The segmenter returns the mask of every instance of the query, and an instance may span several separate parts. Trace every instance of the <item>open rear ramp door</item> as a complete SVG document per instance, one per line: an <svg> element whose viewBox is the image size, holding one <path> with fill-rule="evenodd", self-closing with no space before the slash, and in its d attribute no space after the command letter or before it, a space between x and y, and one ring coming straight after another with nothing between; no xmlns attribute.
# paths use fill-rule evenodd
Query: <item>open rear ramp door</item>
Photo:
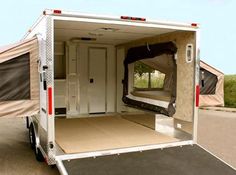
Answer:
<svg viewBox="0 0 236 175"><path fill-rule="evenodd" d="M117 175L124 174L135 175L140 174L157 175L155 174L162 175L170 174L181 175L200 175L221 175L225 174L230 175L235 175L236 171L203 149L196 145L188 145L188 146L165 148L167 149L159 149L140 152L127 153L118 155L104 156L95 158L75 159L69 161L67 160L59 160L57 165L60 170L61 174L66 175L76 175L80 174L93 175L105 175L103 174L112 175Z"/></svg>
<svg viewBox="0 0 236 175"><path fill-rule="evenodd" d="M0 48L0 117L18 117L31 116L37 114L39 110L39 89L38 66L38 41L36 36L34 38L8 46Z"/></svg>

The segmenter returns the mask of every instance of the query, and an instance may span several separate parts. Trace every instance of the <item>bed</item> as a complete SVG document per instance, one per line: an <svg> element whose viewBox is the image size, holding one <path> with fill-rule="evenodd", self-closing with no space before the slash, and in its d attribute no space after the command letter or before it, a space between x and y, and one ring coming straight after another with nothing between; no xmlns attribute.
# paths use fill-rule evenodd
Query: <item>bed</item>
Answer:
<svg viewBox="0 0 236 175"><path fill-rule="evenodd" d="M124 62L124 69L123 90L123 95L122 99L125 104L132 107L156 112L157 113L172 117L175 113L176 89L176 77L177 67L175 57L176 52L177 54L177 49L176 45L172 42L168 42L164 43L158 43L150 45L147 49L147 45L143 45L129 48L126 55ZM135 91L131 92L130 84L133 83L129 81L133 78L129 78L130 74L133 70L129 68L129 65L134 63L138 61L141 61L150 67L163 73L166 75L164 83L164 89L168 89L170 92L164 91Z"/></svg>
<svg viewBox="0 0 236 175"><path fill-rule="evenodd" d="M153 100L157 100L161 101L170 102L171 98L171 96L170 92L166 91L162 91L158 90L160 91L132 91L131 93L132 95L137 97L148 98Z"/></svg>

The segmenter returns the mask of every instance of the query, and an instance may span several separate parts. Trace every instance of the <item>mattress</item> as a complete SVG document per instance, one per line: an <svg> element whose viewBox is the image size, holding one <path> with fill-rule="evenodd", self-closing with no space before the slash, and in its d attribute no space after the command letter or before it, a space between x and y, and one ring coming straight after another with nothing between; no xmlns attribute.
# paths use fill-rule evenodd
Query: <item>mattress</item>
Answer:
<svg viewBox="0 0 236 175"><path fill-rule="evenodd" d="M170 92L164 91L134 91L130 93L132 94L132 95L137 97L148 98L154 100L158 100L163 101L170 102L171 98L171 96Z"/></svg>
<svg viewBox="0 0 236 175"><path fill-rule="evenodd" d="M126 97L133 100L142 102L153 105L165 108L166 109L168 108L169 102L167 101L158 100L149 98L136 96L131 94L127 95Z"/></svg>

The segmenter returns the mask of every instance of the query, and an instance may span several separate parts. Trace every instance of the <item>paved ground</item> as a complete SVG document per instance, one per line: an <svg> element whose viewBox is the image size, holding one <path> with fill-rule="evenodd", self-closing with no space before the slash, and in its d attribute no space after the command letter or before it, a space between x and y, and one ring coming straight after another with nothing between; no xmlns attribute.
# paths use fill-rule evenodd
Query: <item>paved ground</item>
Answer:
<svg viewBox="0 0 236 175"><path fill-rule="evenodd" d="M0 175L58 175L57 167L53 169L45 164L47 163L40 163L35 160L34 154L29 145L28 140L28 131L25 126L25 121L20 118L12 119L8 119L0 118Z"/></svg>
<svg viewBox="0 0 236 175"><path fill-rule="evenodd" d="M35 160L33 152L30 149L28 141L28 134L25 128L24 120L20 119L6 119L0 118L0 175L22 175L20 174L28 175L57 175L59 174L56 168L51 168L44 163L40 163ZM235 137L236 133L236 113L223 112L217 111L202 111L201 109L199 119L199 143L227 162L236 167L236 141ZM85 161L82 168L86 169L86 163ZM104 172L105 175L110 173ZM129 172L127 168L125 172ZM144 161L149 161L147 160L141 160Z"/></svg>
<svg viewBox="0 0 236 175"><path fill-rule="evenodd" d="M201 107L201 109L206 110L220 111L229 112L236 112L236 108L232 108L222 107Z"/></svg>
<svg viewBox="0 0 236 175"><path fill-rule="evenodd" d="M236 168L236 113L220 111L202 110L200 110L199 113L198 137L198 143L202 145L205 148L209 150L220 158L224 160L231 165Z"/></svg>

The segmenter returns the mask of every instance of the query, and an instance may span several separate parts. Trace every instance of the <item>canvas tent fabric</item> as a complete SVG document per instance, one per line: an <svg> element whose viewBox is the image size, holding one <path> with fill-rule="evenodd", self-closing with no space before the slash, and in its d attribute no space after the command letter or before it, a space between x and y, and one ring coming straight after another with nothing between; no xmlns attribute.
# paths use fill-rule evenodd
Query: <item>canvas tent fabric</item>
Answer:
<svg viewBox="0 0 236 175"><path fill-rule="evenodd" d="M124 61L124 70L123 93L123 102L134 107L141 108L154 111L168 116L173 116L175 112L175 108L174 105L176 98L176 70L177 72L176 63L174 57L177 52L177 48L175 44L172 42L167 42L163 43L159 43L150 45L146 45L130 48L127 53L126 57ZM168 89L169 90L171 95L171 99L169 103L168 108L161 107L153 104L149 104L144 102L135 100L128 97L129 92L128 85L129 64L136 62L136 61L140 61L146 64L151 67L156 68L161 71L162 69L163 73L167 73L167 81L165 81L164 89Z"/></svg>
<svg viewBox="0 0 236 175"><path fill-rule="evenodd" d="M224 106L224 73L214 68L206 63L202 61L200 61L200 78L199 76L200 84L200 105L201 107L212 106Z"/></svg>
<svg viewBox="0 0 236 175"><path fill-rule="evenodd" d="M1 75L0 80L0 117L18 117L31 116L37 114L39 111L39 88L38 62L38 41L36 36L34 38L23 41L7 46L0 48L0 71Z"/></svg>

